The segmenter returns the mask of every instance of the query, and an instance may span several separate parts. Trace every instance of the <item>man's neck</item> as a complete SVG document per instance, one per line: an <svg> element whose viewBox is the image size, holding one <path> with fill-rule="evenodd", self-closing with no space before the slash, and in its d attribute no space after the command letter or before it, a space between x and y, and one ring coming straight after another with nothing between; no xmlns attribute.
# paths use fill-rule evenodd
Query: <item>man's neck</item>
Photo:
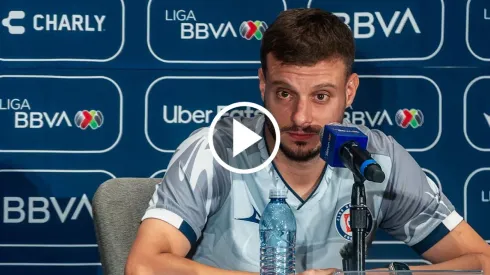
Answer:
<svg viewBox="0 0 490 275"><path fill-rule="evenodd" d="M280 149L274 159L274 164L288 185L303 199L307 199L320 182L321 181L320 177L322 174L326 164L325 161L318 156L308 161L301 162L292 160L285 155ZM269 149L272 150L275 141L269 131L266 128L266 141Z"/></svg>

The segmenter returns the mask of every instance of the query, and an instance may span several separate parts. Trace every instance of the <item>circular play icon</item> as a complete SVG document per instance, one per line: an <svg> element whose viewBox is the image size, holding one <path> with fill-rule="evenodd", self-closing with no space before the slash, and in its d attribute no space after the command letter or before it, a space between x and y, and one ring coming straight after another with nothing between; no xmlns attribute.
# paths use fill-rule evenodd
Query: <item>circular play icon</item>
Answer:
<svg viewBox="0 0 490 275"><path fill-rule="evenodd" d="M248 174L257 172L268 166L278 153L280 142L280 131L276 120L268 110L257 104L249 102L239 102L227 106L219 111L211 123L208 140L211 151L215 160L226 169L232 172L242 174ZM265 118L260 122L260 118L234 117L230 115L233 109L244 108L245 106L250 114L250 108L258 110L267 117L273 126L276 137L274 147L271 154L265 159L261 158L260 148L265 146L265 136L263 123L266 123ZM220 147L216 146L215 142L220 142ZM253 163L253 167L249 166ZM268 150L264 147L263 150Z"/></svg>

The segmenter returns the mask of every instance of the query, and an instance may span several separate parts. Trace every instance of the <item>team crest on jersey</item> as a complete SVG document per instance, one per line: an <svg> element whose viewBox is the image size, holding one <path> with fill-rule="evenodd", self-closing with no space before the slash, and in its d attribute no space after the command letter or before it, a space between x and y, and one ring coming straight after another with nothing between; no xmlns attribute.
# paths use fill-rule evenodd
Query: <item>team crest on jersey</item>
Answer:
<svg viewBox="0 0 490 275"><path fill-rule="evenodd" d="M336 216L336 227L337 231L340 235L340 236L349 241L353 240L352 239L352 231L350 225L350 208L351 204L347 203L338 210ZM367 229L367 233L371 232L373 221L372 215L369 209L368 210Z"/></svg>

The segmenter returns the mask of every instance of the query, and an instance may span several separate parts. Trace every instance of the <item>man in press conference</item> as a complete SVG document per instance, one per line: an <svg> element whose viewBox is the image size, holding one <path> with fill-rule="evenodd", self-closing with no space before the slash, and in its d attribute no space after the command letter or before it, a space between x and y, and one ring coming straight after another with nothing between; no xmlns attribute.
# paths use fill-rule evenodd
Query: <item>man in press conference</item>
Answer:
<svg viewBox="0 0 490 275"><path fill-rule="evenodd" d="M246 150L246 165L256 166L270 155L276 139L280 138L280 150L270 165L260 171L245 175L231 172L218 163L212 154L208 139L209 127L198 129L182 142L171 159L165 176L157 186L142 221L126 264L126 275L145 274L258 274L260 257L259 220L269 198L269 190L279 185L289 190L287 200L297 221L296 250L296 271L300 274L331 274L342 269L342 261L339 251L349 240L336 218L351 203L352 173L345 167L330 167L320 156L320 129L331 123L344 123L344 111L353 103L359 83L359 76L351 71L355 55L355 43L350 29L333 14L317 9L291 9L282 12L264 34L260 51L259 88L265 108L273 115L280 129L280 137L276 136L270 121L262 115L233 118L252 129L256 129L263 139ZM421 266L402 266L410 270L482 270L490 275L490 247L463 219L437 185L430 179L407 151L391 137L378 130L358 126L369 138L367 148L386 174L383 183L366 184L367 202L371 219L367 244L372 243L376 230L383 230L398 240L403 242L432 264ZM224 155L232 148L232 120L223 120L213 146Z"/></svg>

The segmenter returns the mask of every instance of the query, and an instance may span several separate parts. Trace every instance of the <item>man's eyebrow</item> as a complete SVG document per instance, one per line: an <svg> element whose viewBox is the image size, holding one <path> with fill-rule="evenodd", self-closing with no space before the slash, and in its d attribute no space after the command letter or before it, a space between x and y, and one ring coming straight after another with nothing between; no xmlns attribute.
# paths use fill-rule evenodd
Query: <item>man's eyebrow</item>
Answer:
<svg viewBox="0 0 490 275"><path fill-rule="evenodd" d="M329 82L324 82L326 83L321 83L314 86L314 89L331 88L337 89L336 88L338 87L334 84ZM283 81L279 80L274 80L276 81L272 81L272 85L277 86L283 86L287 88L293 89L293 87L289 84Z"/></svg>
<svg viewBox="0 0 490 275"><path fill-rule="evenodd" d="M335 88L336 90L337 86L335 84L327 82L323 83L322 83L314 86L315 89L328 88Z"/></svg>
<svg viewBox="0 0 490 275"><path fill-rule="evenodd" d="M279 80L273 80L271 84L275 86L284 86L288 88L292 88L293 87L289 84L283 81Z"/></svg>

